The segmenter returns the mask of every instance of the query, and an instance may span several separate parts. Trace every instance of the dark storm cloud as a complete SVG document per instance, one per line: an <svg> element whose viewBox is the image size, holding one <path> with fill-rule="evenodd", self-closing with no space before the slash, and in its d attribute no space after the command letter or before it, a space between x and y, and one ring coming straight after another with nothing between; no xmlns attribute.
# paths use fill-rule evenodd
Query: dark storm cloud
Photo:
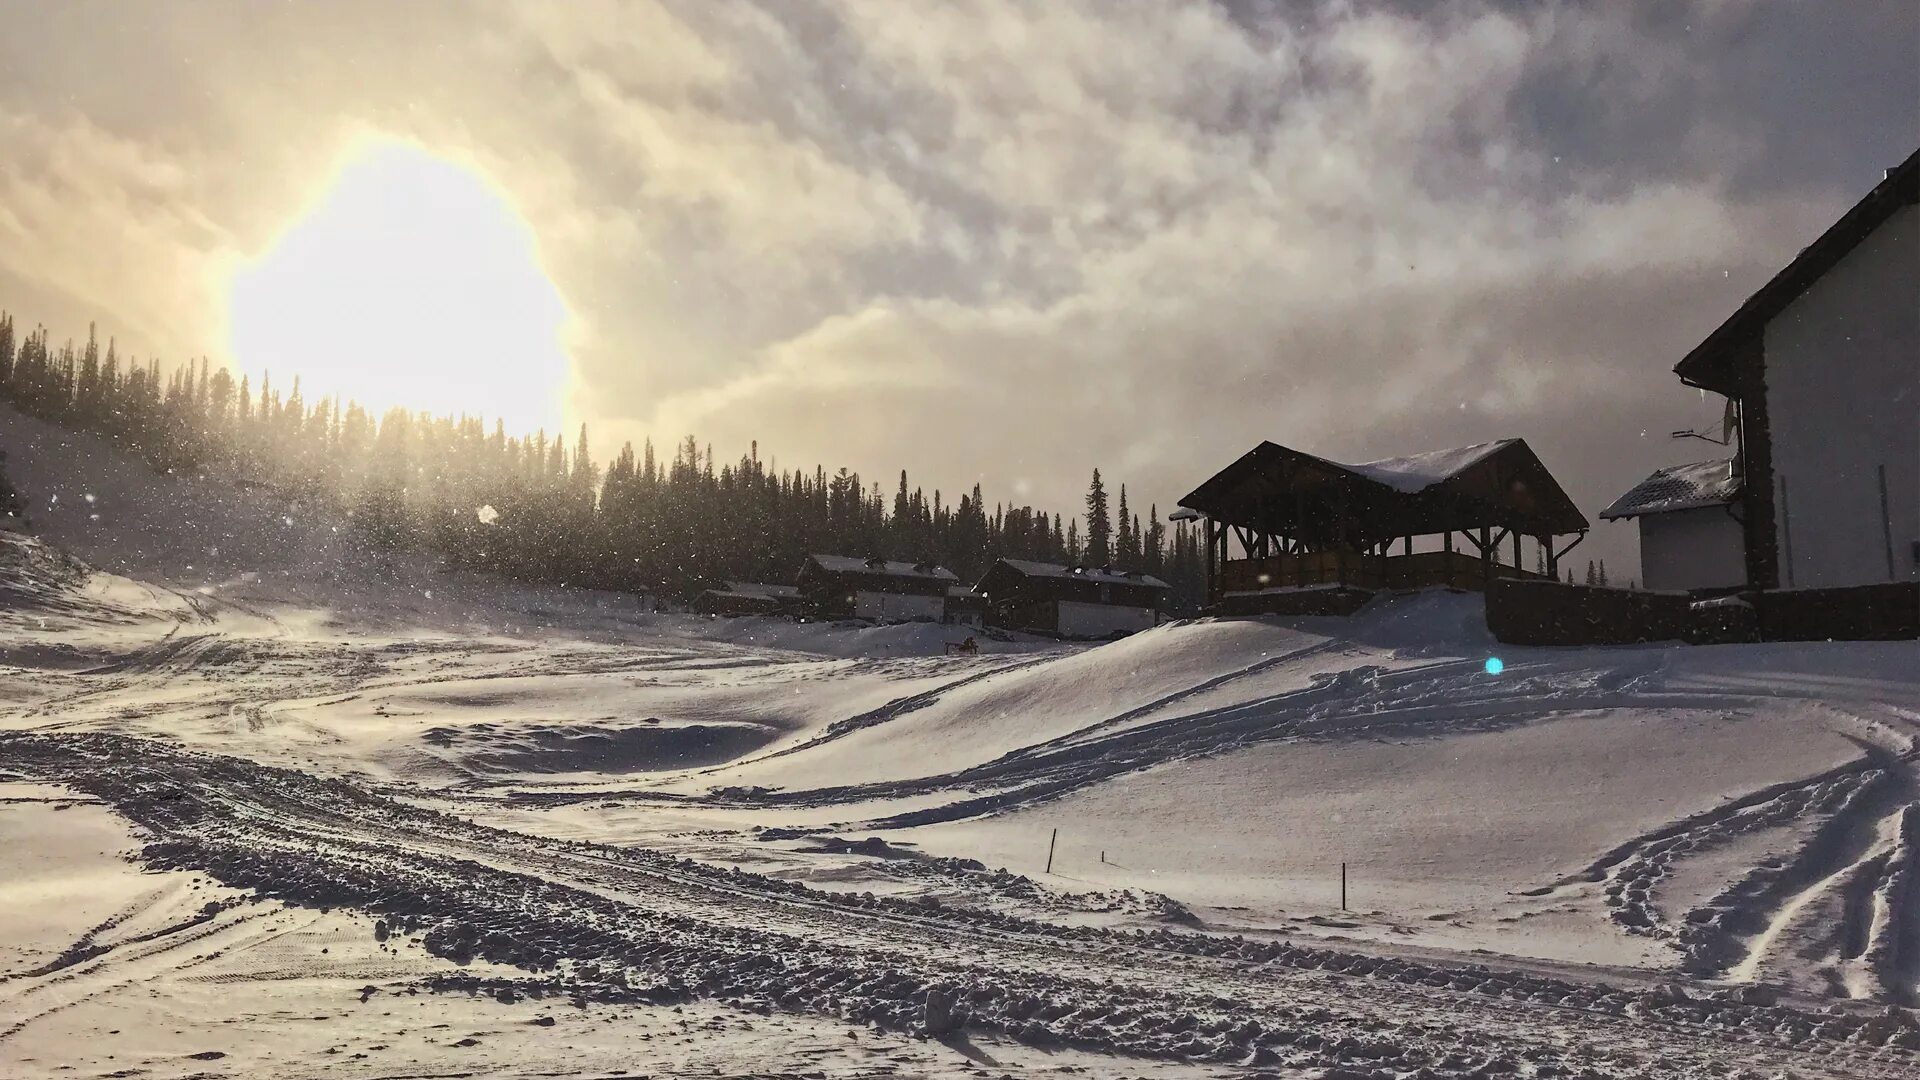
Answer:
<svg viewBox="0 0 1920 1080"><path fill-rule="evenodd" d="M352 132L392 132L476 165L507 190L538 233L541 257L574 312L575 411L609 436L699 434L727 453L756 438L787 462L841 462L873 474L903 464L928 485L971 485L1065 509L1095 463L1163 506L1258 437L1352 459L1509 435L1527 436L1591 511L1654 464L1699 453L1663 437L1712 411L1668 374L1676 358L1920 139L1911 5L1084 3L1025 4L0 5L10 33L0 50L0 289L47 320L93 317L173 356L222 348L224 274L315 196Z"/></svg>

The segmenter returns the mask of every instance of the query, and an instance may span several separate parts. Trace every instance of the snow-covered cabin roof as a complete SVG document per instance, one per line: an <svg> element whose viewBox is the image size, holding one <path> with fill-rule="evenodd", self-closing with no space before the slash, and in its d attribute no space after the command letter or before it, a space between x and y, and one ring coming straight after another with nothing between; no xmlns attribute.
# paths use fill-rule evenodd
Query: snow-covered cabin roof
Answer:
<svg viewBox="0 0 1920 1080"><path fill-rule="evenodd" d="M1661 468L1617 499L1599 514L1603 520L1624 519L1651 514L1728 504L1738 497L1742 488L1741 478L1734 473L1734 463L1728 458Z"/></svg>
<svg viewBox="0 0 1920 1080"><path fill-rule="evenodd" d="M820 570L834 574L923 579L935 581L958 582L958 576L949 569L929 563L916 563L835 555L813 554L807 560Z"/></svg>
<svg viewBox="0 0 1920 1080"><path fill-rule="evenodd" d="M1414 494L1450 479L1495 453L1519 441L1515 439L1504 439L1463 447L1437 450L1354 465L1344 466L1349 470L1377 481L1405 494Z"/></svg>
<svg viewBox="0 0 1920 1080"><path fill-rule="evenodd" d="M1108 567L1069 566L1024 560L1003 559L999 562L1029 577L1065 578L1090 581L1098 583L1143 586L1154 588L1171 588L1169 584L1158 578L1142 572L1130 572Z"/></svg>

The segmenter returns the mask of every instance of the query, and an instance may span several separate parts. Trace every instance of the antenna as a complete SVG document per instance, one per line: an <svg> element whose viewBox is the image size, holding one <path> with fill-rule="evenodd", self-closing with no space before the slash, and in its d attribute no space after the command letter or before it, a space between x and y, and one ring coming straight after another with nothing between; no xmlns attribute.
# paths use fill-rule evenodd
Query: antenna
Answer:
<svg viewBox="0 0 1920 1080"><path fill-rule="evenodd" d="M1717 439L1694 430L1677 430L1670 433L1670 438L1679 439L1692 438L1723 446L1728 445L1728 440L1724 438Z"/></svg>
<svg viewBox="0 0 1920 1080"><path fill-rule="evenodd" d="M1720 436L1716 438L1694 429L1677 430L1670 433L1670 438L1677 439L1693 438L1721 446L1730 446L1738 426L1737 415L1734 399L1728 397L1722 419Z"/></svg>

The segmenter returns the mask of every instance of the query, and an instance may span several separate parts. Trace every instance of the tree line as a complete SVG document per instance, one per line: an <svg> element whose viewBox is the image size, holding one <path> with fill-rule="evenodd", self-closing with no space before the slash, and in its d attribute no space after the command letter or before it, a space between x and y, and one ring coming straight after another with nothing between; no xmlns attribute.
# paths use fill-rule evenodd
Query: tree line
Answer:
<svg viewBox="0 0 1920 1080"><path fill-rule="evenodd" d="M650 440L625 445L602 466L594 460L585 424L572 441L542 431L514 436L499 421L395 408L376 417L355 402L328 396L308 403L296 377L284 393L264 375L258 387L202 360L166 369L156 360L123 359L110 339L103 350L91 327L85 343L51 346L44 326L17 337L12 316L0 312L0 399L25 413L106 438L158 468L265 487L349 515L356 539L374 549L429 551L448 565L523 580L686 597L726 579L789 582L806 554L820 552L938 563L972 582L998 557L1115 567L1160 575L1175 586L1175 609L1191 610L1204 599L1204 557L1198 532L1182 523L1169 530L1153 505L1143 518L1129 503L1124 484L1111 511L1105 481L1095 469L1080 517L998 502L990 508L978 483L956 500L912 484L903 470L891 495L846 468L781 469L762 459L757 442L729 462L689 435L661 457Z"/></svg>

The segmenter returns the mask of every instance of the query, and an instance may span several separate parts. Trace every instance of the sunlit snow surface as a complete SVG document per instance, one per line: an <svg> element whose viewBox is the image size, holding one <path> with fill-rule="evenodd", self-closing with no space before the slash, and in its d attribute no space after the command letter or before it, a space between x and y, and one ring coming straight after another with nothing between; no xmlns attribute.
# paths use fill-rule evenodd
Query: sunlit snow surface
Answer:
<svg viewBox="0 0 1920 1080"><path fill-rule="evenodd" d="M967 1073L982 1053L1016 1076L1072 1065L1099 1075L1221 1075L1267 1041L1194 1043L1179 1018L1227 1000L1268 1029L1355 1022L1442 1076L1467 1075L1415 1028L1470 1031L1520 1062L1617 1075L1692 1075L1693 1061L1746 1061L1758 1075L1908 1076L1895 1031L1826 1027L1730 999L1706 1013L1648 985L1676 980L1690 997L1756 984L1868 1015L1911 994L1912 754L1920 684L1912 643L1493 650L1475 596L1431 593L1376 605L1349 619L1194 620L1095 648L987 640L980 656L945 656L949 630L642 614L631 597L507 585L398 557L379 567L348 560L329 516L261 491L153 474L82 439L0 411L10 476L33 500L42 541L0 539L0 741L13 737L0 768L0 1075L46 1076L140 1068L156 1075L307 1075L320 1057L351 1075L511 1070L536 1059L569 1076L700 1063L705 1075ZM952 1046L846 1019L854 1007L921 1018L923 987L965 979L955 963L1078 1005ZM599 1007L417 991L437 976L526 979L524 943L452 945L428 932L456 910L462 926L549 927L559 972L610 994ZM584 943L638 958L664 941L728 990L667 1012L566 958ZM1245 935L1226 966L1129 959L1117 939L1048 938L1060 926ZM768 1014L724 1003L780 1000L767 974L868 969L898 978L801 993ZM156 836L190 846L207 868L141 873L125 860ZM1370 973L1375 962L1276 952L1283 940L1418 965L1406 981ZM379 942L363 909L386 902L432 918ZM202 789L172 746L240 759ZM1531 973L1489 989L1445 966L1489 963ZM1329 1051L1273 1041L1272 1060L1324 1071ZM1692 1048L1664 1040L1675 1024L1745 1033ZM351 793L308 778L340 778L401 802L374 814ZM679 856L752 875L725 878L650 860ZM926 931L942 919L991 918L993 930ZM1071 980L1148 995L1124 1006ZM540 908L533 883L577 890ZM870 905L929 899L908 918ZM1556 1000L1592 1002L1573 1028ZM1596 1044L1620 1059L1557 1057ZM97 732L159 741L83 744Z"/></svg>

